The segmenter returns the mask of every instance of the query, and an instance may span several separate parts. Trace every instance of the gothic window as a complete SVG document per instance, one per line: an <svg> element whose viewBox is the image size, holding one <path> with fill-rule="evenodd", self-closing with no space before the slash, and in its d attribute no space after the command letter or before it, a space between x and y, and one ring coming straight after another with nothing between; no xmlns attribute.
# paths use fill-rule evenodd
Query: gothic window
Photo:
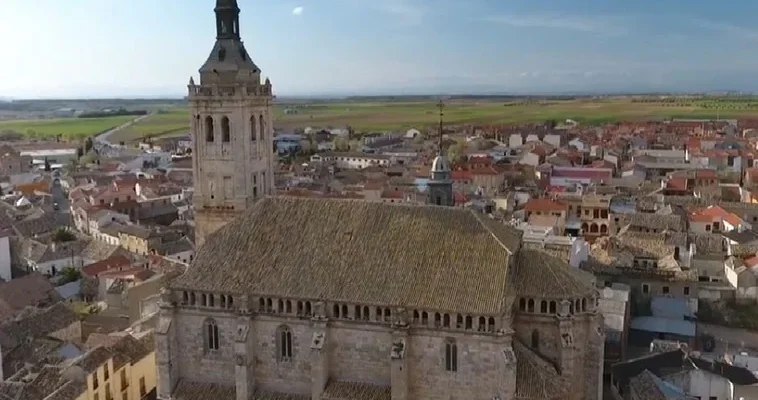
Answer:
<svg viewBox="0 0 758 400"><path fill-rule="evenodd" d="M541 303L540 312L543 313L547 313L548 309L548 304L546 300L542 300Z"/></svg>
<svg viewBox="0 0 758 400"><path fill-rule="evenodd" d="M266 139L266 133L263 114L262 116L261 114L259 117L259 132L261 141L265 143Z"/></svg>
<svg viewBox="0 0 758 400"><path fill-rule="evenodd" d="M447 339L445 342L445 367L446 371L452 372L456 372L458 367L457 360L457 345L454 339Z"/></svg>
<svg viewBox="0 0 758 400"><path fill-rule="evenodd" d="M230 122L228 117L224 116L222 119L222 142L227 142L227 143L231 141Z"/></svg>
<svg viewBox="0 0 758 400"><path fill-rule="evenodd" d="M206 349L211 350L219 350L219 331L218 326L213 319L207 319L205 323L205 345Z"/></svg>
<svg viewBox="0 0 758 400"><path fill-rule="evenodd" d="M206 141L209 142L214 142L214 132L213 119L210 115L205 118L205 129Z"/></svg>
<svg viewBox="0 0 758 400"><path fill-rule="evenodd" d="M277 331L277 344L276 342L278 359L280 361L290 361L292 358L292 332L288 327L284 326L280 326Z"/></svg>
<svg viewBox="0 0 758 400"><path fill-rule="evenodd" d="M255 116L250 117L250 125L251 141L255 142L257 139L257 125Z"/></svg>
<svg viewBox="0 0 758 400"><path fill-rule="evenodd" d="M531 337L531 347L537 350L539 349L539 333L537 330L533 330Z"/></svg>

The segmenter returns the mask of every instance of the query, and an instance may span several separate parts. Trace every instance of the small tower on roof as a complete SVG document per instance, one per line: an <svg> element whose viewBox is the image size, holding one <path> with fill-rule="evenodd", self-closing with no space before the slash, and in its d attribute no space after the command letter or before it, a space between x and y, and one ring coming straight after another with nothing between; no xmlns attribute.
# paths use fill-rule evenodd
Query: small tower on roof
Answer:
<svg viewBox="0 0 758 400"><path fill-rule="evenodd" d="M428 194L427 203L431 204L447 206L454 206L450 163L443 150L443 111L445 106L442 100L438 103L439 113L438 142L438 153L432 163L428 185Z"/></svg>

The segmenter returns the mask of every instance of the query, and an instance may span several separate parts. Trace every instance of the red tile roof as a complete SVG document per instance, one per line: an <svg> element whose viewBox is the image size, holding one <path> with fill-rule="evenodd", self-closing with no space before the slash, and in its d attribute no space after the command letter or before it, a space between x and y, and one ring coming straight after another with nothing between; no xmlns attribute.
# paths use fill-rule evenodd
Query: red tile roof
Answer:
<svg viewBox="0 0 758 400"><path fill-rule="evenodd" d="M131 264L131 260L122 255L116 255L100 261L84 266L81 270L82 275L90 277L95 277L106 272L107 271L116 269L129 267Z"/></svg>

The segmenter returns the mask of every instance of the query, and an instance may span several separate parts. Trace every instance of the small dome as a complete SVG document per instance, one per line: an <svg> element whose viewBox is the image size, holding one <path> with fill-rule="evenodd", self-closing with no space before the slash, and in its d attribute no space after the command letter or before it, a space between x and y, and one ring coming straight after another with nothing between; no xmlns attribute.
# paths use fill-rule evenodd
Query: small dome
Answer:
<svg viewBox="0 0 758 400"><path fill-rule="evenodd" d="M451 168L448 159L443 155L439 155L433 159L432 165L431 172L435 173L436 172L450 172Z"/></svg>

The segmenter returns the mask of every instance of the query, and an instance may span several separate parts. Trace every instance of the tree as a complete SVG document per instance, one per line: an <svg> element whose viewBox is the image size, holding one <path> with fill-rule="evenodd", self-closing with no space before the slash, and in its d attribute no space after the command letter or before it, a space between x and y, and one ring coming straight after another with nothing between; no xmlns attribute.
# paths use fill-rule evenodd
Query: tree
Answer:
<svg viewBox="0 0 758 400"><path fill-rule="evenodd" d="M336 151L349 151L350 149L349 141L346 138L342 137L338 137L334 139L334 147Z"/></svg>
<svg viewBox="0 0 758 400"><path fill-rule="evenodd" d="M52 239L56 243L72 241L76 240L76 236L71 232L64 228L59 228L54 231Z"/></svg>
<svg viewBox="0 0 758 400"><path fill-rule="evenodd" d="M88 137L85 141L84 147L84 151L87 152L89 152L93 147L93 142L91 137Z"/></svg>
<svg viewBox="0 0 758 400"><path fill-rule="evenodd" d="M454 164L462 162L464 157L464 144L460 142L456 142L456 143L452 145L448 148L447 155L450 162Z"/></svg>
<svg viewBox="0 0 758 400"><path fill-rule="evenodd" d="M66 266L61 271L62 278L59 282L60 286L71 282L75 282L81 279L81 271L71 266Z"/></svg>

